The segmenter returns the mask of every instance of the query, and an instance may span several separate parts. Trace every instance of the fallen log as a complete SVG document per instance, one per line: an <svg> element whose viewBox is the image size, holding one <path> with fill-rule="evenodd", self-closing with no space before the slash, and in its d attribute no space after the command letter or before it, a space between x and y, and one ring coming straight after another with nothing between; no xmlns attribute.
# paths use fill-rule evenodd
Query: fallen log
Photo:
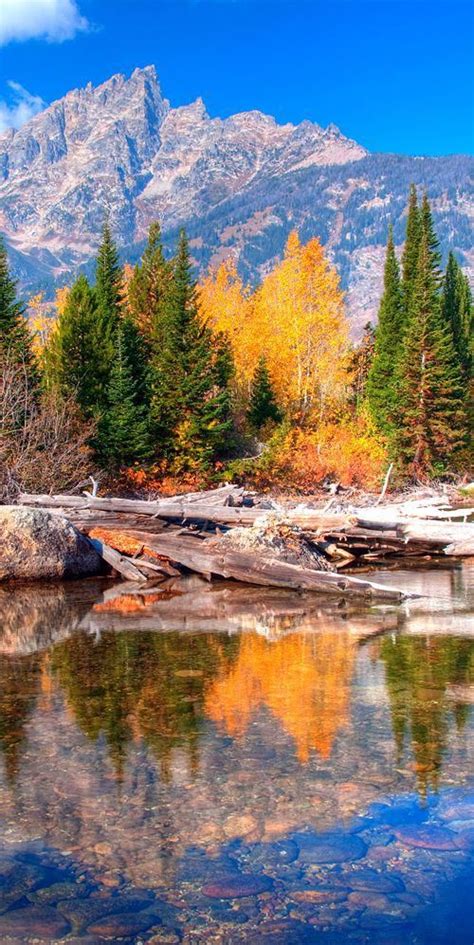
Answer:
<svg viewBox="0 0 474 945"><path fill-rule="evenodd" d="M304 568L271 558L245 552L226 550L220 552L214 541L204 540L198 543L192 538L169 536L165 535L151 536L147 532L125 531L120 534L127 534L143 542L161 556L172 562L204 576L216 576L256 585L316 591L341 597L351 596L386 601L400 602L413 595L407 594L400 590L346 575Z"/></svg>
<svg viewBox="0 0 474 945"><path fill-rule="evenodd" d="M474 545L474 524L468 523L437 522L418 520L413 522L403 522L397 526L397 532L406 540L413 540L436 545L446 549L447 546L465 545L467 547L471 546L471 551L467 550L463 554L472 554Z"/></svg>
<svg viewBox="0 0 474 945"><path fill-rule="evenodd" d="M83 510L89 509L117 513L146 515L167 519L178 519L182 521L207 521L224 525L252 525L269 511L250 507L237 507L208 504L195 500L188 502L186 496L153 501L110 498L51 495L20 494L19 504L55 508ZM341 527L353 520L345 513L327 513L322 510L307 508L297 508L281 511L281 515L288 524L314 530Z"/></svg>
<svg viewBox="0 0 474 945"><path fill-rule="evenodd" d="M134 565L132 561L121 554L115 549L94 538L89 538L90 542L101 558L123 576L126 580L133 581L146 581L146 578L138 568Z"/></svg>

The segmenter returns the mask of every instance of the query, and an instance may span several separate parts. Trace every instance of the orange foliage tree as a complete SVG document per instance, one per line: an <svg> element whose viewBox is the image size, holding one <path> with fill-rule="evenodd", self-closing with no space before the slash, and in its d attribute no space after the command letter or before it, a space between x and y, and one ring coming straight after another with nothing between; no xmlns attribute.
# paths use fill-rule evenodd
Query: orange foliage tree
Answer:
<svg viewBox="0 0 474 945"><path fill-rule="evenodd" d="M251 290L244 284L237 271L235 260L229 257L221 263L219 267L212 269L197 287L197 298L200 315L204 323L217 333L222 332L226 334L231 344L237 380L240 385L248 395L253 373L262 351L262 340L258 336L258 327L255 321L255 312Z"/></svg>
<svg viewBox="0 0 474 945"><path fill-rule="evenodd" d="M215 329L227 332L231 342L239 381L248 388L260 357L265 357L275 391L281 404L292 418L321 421L327 417L329 410L340 402L345 393L349 352L348 326L344 311L343 295L336 270L328 261L318 239L313 238L306 244L301 243L296 232L292 232L288 239L283 260L268 275L253 295L242 283L233 261L228 260L205 278L199 289L199 304L202 318Z"/></svg>

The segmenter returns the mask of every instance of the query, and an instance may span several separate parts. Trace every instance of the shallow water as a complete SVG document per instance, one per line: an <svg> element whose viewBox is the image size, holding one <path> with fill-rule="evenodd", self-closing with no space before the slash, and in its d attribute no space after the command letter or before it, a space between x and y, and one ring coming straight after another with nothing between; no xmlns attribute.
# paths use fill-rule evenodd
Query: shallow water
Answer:
<svg viewBox="0 0 474 945"><path fill-rule="evenodd" d="M146 591L95 582L0 591L0 942L126 943L272 945L355 943L375 945L472 945L474 938L472 899L474 872L474 568L378 572L377 579L423 595L401 607L345 606L310 595L180 580Z"/></svg>

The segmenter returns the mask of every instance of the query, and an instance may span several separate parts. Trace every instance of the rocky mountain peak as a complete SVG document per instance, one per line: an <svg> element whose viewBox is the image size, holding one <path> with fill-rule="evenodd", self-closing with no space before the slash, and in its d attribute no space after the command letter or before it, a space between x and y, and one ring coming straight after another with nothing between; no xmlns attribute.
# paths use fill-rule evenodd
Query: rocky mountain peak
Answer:
<svg viewBox="0 0 474 945"><path fill-rule="evenodd" d="M325 129L310 121L280 124L273 117L254 109L224 118L210 117L202 99L173 108L163 95L154 65L135 69L131 76L116 74L100 85L73 90L15 131L11 129L0 136L0 228L7 238L17 276L32 287L65 280L96 252L104 216L108 211L116 239L129 257L143 240L150 222L158 218L165 234L184 224L189 229L196 259L203 265L218 261L231 252L239 260L246 278L255 278L281 251L289 229L297 225L304 238L317 233L341 266L344 284L351 286L353 266L362 289L359 297L365 306L366 262L374 245L384 241L394 191L400 193L394 211L401 216L410 180L422 180L426 162L371 154L331 124ZM457 228L470 210L467 186L463 190L464 168L458 170L452 158L446 189L442 192L440 162L431 168L430 188L438 187L442 212L451 205L446 193L457 194ZM368 291L372 298L379 289L378 283Z"/></svg>

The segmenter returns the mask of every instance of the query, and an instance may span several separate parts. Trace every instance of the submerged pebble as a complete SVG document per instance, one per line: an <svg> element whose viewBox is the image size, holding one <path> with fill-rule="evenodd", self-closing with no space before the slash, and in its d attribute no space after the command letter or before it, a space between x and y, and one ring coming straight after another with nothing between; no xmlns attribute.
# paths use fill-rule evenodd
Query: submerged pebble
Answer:
<svg viewBox="0 0 474 945"><path fill-rule="evenodd" d="M46 906L29 905L15 910L3 915L0 921L0 934L4 936L25 937L29 936L49 942L67 933L70 927L67 921L56 910Z"/></svg>
<svg viewBox="0 0 474 945"><path fill-rule="evenodd" d="M314 864L337 863L357 860L363 857L367 850L367 845L358 835L332 834L302 834L297 836L297 842L300 850L299 857L301 862Z"/></svg>
<svg viewBox="0 0 474 945"><path fill-rule="evenodd" d="M204 895L213 898L231 899L258 895L272 889L273 883L271 879L262 875L240 874L235 876L227 877L215 881L203 887L202 891Z"/></svg>

